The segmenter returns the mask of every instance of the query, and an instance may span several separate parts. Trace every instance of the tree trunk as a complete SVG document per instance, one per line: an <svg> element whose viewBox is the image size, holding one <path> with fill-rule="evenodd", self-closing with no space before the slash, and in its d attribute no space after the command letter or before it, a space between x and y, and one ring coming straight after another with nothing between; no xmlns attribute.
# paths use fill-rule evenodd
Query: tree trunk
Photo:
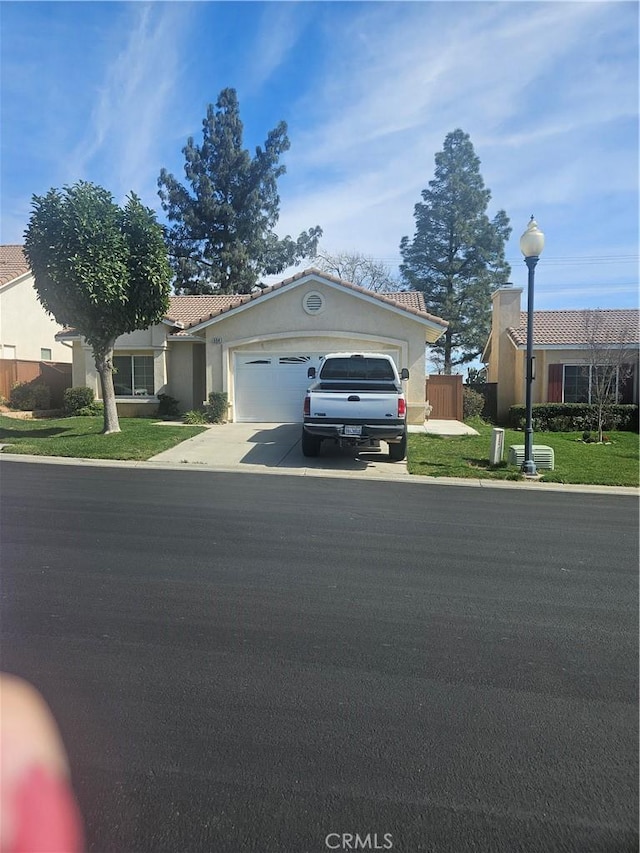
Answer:
<svg viewBox="0 0 640 853"><path fill-rule="evenodd" d="M94 347L95 364L100 378L104 408L104 421L103 434L117 433L121 431L116 406L113 379L113 345L115 341L111 340L102 347Z"/></svg>
<svg viewBox="0 0 640 853"><path fill-rule="evenodd" d="M452 371L452 335L450 331L445 332L444 359L444 375L451 375Z"/></svg>

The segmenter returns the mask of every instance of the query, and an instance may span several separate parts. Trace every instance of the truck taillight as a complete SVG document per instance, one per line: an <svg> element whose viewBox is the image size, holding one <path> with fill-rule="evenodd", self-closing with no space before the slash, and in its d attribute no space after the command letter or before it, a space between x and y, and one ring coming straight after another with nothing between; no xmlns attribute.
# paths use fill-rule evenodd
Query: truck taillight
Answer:
<svg viewBox="0 0 640 853"><path fill-rule="evenodd" d="M303 416L310 416L310 397L307 395L304 400L303 411Z"/></svg>
<svg viewBox="0 0 640 853"><path fill-rule="evenodd" d="M402 397L398 399L398 417L401 418L406 415L406 400Z"/></svg>

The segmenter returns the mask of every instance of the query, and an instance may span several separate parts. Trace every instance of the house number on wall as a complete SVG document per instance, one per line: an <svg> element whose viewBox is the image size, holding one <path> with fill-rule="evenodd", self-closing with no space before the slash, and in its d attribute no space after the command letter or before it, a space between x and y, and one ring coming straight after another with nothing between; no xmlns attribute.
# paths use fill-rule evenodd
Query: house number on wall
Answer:
<svg viewBox="0 0 640 853"><path fill-rule="evenodd" d="M222 342L222 338L220 337L212 337L211 342L214 344L221 344Z"/></svg>

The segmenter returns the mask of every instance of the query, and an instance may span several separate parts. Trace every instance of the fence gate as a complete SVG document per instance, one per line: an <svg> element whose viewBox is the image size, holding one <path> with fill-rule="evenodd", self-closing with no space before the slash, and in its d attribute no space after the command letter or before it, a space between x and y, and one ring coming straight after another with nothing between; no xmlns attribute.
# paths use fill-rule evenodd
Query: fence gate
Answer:
<svg viewBox="0 0 640 853"><path fill-rule="evenodd" d="M463 420L463 398L462 375L434 375L427 377L425 384L425 398L433 408L429 418L436 419L442 419Z"/></svg>

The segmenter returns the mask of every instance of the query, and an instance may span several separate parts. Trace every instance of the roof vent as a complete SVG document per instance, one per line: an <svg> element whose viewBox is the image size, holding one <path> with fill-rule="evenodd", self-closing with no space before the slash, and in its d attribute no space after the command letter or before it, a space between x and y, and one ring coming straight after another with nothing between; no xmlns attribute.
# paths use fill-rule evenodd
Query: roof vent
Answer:
<svg viewBox="0 0 640 853"><path fill-rule="evenodd" d="M303 298L303 307L306 313L313 315L321 313L325 307L325 301L323 295L317 291L308 291Z"/></svg>

